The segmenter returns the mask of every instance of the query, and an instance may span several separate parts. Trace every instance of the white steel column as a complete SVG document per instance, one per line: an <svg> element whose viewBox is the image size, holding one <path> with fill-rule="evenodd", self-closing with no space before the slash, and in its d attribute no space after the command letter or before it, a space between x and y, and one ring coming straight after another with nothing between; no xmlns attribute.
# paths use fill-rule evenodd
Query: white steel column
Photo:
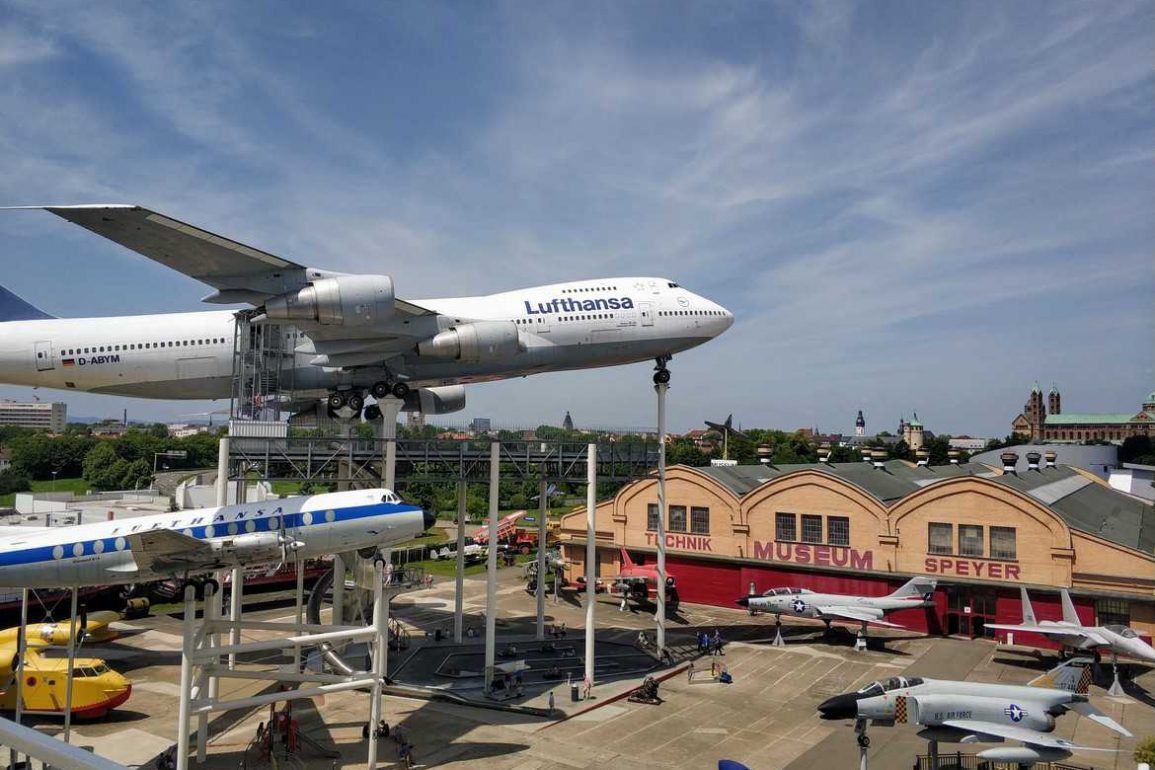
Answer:
<svg viewBox="0 0 1155 770"><path fill-rule="evenodd" d="M72 586L71 605L70 630L68 645L68 669L66 677L66 688L63 737L64 743L69 743L73 700L73 673L75 669L78 623L78 587Z"/></svg>
<svg viewBox="0 0 1155 770"><path fill-rule="evenodd" d="M467 506L467 491L466 482L462 479L457 482L457 521L455 587L454 624L454 642L461 645L463 639L463 605L465 533Z"/></svg>
<svg viewBox="0 0 1155 770"><path fill-rule="evenodd" d="M375 630L373 656L373 669L374 677L371 694L369 729L370 733L367 766L368 770L376 770L377 762L378 739L375 732L381 718L382 706L382 683L385 673L385 652L387 648L388 633L384 583L384 562L379 558L374 561L374 597L373 620Z"/></svg>
<svg viewBox="0 0 1155 770"><path fill-rule="evenodd" d="M666 499L666 430L665 417L668 383L659 383L654 386L657 393L658 413L658 505L659 513L657 529L657 571L658 577L656 589L657 606L656 621L656 643L657 652L660 658L665 650L665 640L666 570L665 564L666 550L666 537L665 533L667 512Z"/></svg>
<svg viewBox="0 0 1155 770"><path fill-rule="evenodd" d="M303 622L303 602L304 580L305 572L304 561L299 550L296 559L296 571L295 622L299 627ZM301 655L301 646L299 644L293 646L293 664L295 672L299 673L301 669L300 663Z"/></svg>
<svg viewBox="0 0 1155 770"><path fill-rule="evenodd" d="M332 612L331 625L344 625L343 610L346 564L343 554L333 554L333 577L331 589L332 593Z"/></svg>
<svg viewBox="0 0 1155 770"><path fill-rule="evenodd" d="M537 572L535 598L536 602L536 639L540 641L545 639L545 625L544 621L545 603L546 553L545 547L546 527L546 519L548 512L548 504L547 483L544 476L539 481L539 511L538 534L538 550L536 560Z"/></svg>
<svg viewBox="0 0 1155 770"><path fill-rule="evenodd" d="M184 590L184 611L183 634L178 711L177 770L187 770L189 755L189 709L191 700L193 648L196 634L196 609L195 588L187 584Z"/></svg>
<svg viewBox="0 0 1155 770"><path fill-rule="evenodd" d="M243 604L244 570L239 566L233 568L231 572L230 620L236 623L242 620ZM241 638L241 631L239 626L234 626L230 633L230 645L235 646L240 644ZM236 665L236 653L231 653L228 657L228 666L230 670L235 669Z"/></svg>
<svg viewBox="0 0 1155 770"><path fill-rule="evenodd" d="M378 404L382 411L383 427L383 436L386 441L386 452L383 473L383 483L385 488L395 491L396 450L397 420L404 402L392 395L379 400Z"/></svg>
<svg viewBox="0 0 1155 770"><path fill-rule="evenodd" d="M230 440L228 436L224 436L219 439L218 450L218 460L217 477L215 489L216 493L216 505L223 508L227 503L227 495L229 468Z"/></svg>
<svg viewBox="0 0 1155 770"><path fill-rule="evenodd" d="M592 443L587 447L587 501L586 524L587 534L585 575L586 579L585 679L591 687L594 683L595 661L595 633L596 563L597 555L596 546L595 513L597 492L596 487L597 472L596 463L597 445Z"/></svg>
<svg viewBox="0 0 1155 770"><path fill-rule="evenodd" d="M219 590L215 590L212 583L207 583L205 587L203 621L204 625L219 619L222 609L222 597ZM203 763L206 758L208 730L208 712L202 712L197 714L197 763ZM202 665L198 683L198 696L203 697L206 692L209 702L217 700L219 683L218 678L207 673L206 668ZM204 644L210 648L219 648L219 633L214 631L206 636ZM217 661L213 660L211 664L215 665Z"/></svg>
<svg viewBox="0 0 1155 770"><path fill-rule="evenodd" d="M26 637L28 617L29 588L22 588L21 617L17 640L17 653L15 695L16 699L14 720L16 724L20 726L23 713L24 666L26 654ZM19 760L19 755L14 747L10 759L14 770Z"/></svg>
<svg viewBox="0 0 1155 770"><path fill-rule="evenodd" d="M499 487L500 475L500 444L492 441L491 446L489 492L489 535L487 559L486 621L485 628L485 692L489 692L492 684L493 668L495 664L495 644L497 601L496 581L497 563Z"/></svg>

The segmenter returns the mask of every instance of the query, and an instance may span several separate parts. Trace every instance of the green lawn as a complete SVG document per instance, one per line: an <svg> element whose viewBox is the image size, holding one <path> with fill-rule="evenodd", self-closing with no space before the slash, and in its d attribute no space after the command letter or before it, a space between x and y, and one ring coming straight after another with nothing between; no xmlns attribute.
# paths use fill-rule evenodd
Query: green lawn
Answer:
<svg viewBox="0 0 1155 770"><path fill-rule="evenodd" d="M89 489L89 484L82 478L58 478L55 482L51 480L39 481L33 480L31 486L33 492L47 492L51 491L64 492L72 492L78 494L85 494ZM0 507L11 507L14 503L15 493L0 496Z"/></svg>

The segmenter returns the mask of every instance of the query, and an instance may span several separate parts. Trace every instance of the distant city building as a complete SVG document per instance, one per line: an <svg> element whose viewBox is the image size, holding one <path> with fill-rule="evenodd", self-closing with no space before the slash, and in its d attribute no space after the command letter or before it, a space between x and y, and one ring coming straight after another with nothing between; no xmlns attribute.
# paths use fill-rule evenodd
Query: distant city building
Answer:
<svg viewBox="0 0 1155 770"><path fill-rule="evenodd" d="M184 438L208 432L213 429L209 425L191 424L170 424L166 426L171 437L176 438Z"/></svg>
<svg viewBox="0 0 1155 770"><path fill-rule="evenodd" d="M490 418L475 417L470 424L470 432L477 434L489 433L492 429L492 422Z"/></svg>
<svg viewBox="0 0 1155 770"><path fill-rule="evenodd" d="M855 437L865 437L866 433L866 425L862 410L858 410L857 417L855 423Z"/></svg>
<svg viewBox="0 0 1155 770"><path fill-rule="evenodd" d="M574 424L571 416L568 410L563 420L562 428L567 431L574 431Z"/></svg>
<svg viewBox="0 0 1155 770"><path fill-rule="evenodd" d="M0 449L0 471L3 471L7 469L11 466L11 452L8 448L4 447Z"/></svg>
<svg viewBox="0 0 1155 770"><path fill-rule="evenodd" d="M1052 386L1045 404L1040 386L1036 382L1022 411L1012 422L1012 433L1035 442L1062 441L1080 442L1090 440L1122 441L1133 436L1155 436L1155 392L1149 393L1138 412L1118 413L1062 413L1061 395L1056 386Z"/></svg>
<svg viewBox="0 0 1155 770"><path fill-rule="evenodd" d="M949 438L949 448L965 451L971 453L985 449L989 439L983 438L976 438L964 435Z"/></svg>
<svg viewBox="0 0 1155 770"><path fill-rule="evenodd" d="M924 429L922 424L918 418L917 412L914 412L911 421L907 422L903 419L900 420L902 440L905 441L912 451L920 449L924 446Z"/></svg>
<svg viewBox="0 0 1155 770"><path fill-rule="evenodd" d="M15 426L47 430L56 433L63 432L67 425L67 404L59 402L28 402L4 401L0 404L0 425Z"/></svg>

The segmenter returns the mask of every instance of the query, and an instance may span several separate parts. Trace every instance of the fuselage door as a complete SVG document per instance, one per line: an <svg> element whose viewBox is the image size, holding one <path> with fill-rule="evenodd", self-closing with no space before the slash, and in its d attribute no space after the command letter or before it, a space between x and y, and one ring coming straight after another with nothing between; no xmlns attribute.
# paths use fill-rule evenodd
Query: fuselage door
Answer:
<svg viewBox="0 0 1155 770"><path fill-rule="evenodd" d="M35 355L37 372L55 369L52 345L52 341L37 341L35 344Z"/></svg>
<svg viewBox="0 0 1155 770"><path fill-rule="evenodd" d="M642 327L653 326L653 316L652 303L648 302L639 302L638 304L641 321Z"/></svg>

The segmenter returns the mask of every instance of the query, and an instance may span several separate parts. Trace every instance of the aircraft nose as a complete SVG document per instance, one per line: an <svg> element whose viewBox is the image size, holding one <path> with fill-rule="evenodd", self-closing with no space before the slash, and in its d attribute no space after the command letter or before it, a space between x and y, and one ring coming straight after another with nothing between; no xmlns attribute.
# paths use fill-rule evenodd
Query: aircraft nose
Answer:
<svg viewBox="0 0 1155 770"><path fill-rule="evenodd" d="M740 606L745 607L749 606L749 601L750 597L745 596L736 600L735 603Z"/></svg>
<svg viewBox="0 0 1155 770"><path fill-rule="evenodd" d="M423 516L424 530L427 530L433 527L437 520L437 516L435 511L427 510L423 510Z"/></svg>
<svg viewBox="0 0 1155 770"><path fill-rule="evenodd" d="M856 718L858 714L856 693L844 693L830 698L821 703L817 708L822 718L831 720Z"/></svg>

